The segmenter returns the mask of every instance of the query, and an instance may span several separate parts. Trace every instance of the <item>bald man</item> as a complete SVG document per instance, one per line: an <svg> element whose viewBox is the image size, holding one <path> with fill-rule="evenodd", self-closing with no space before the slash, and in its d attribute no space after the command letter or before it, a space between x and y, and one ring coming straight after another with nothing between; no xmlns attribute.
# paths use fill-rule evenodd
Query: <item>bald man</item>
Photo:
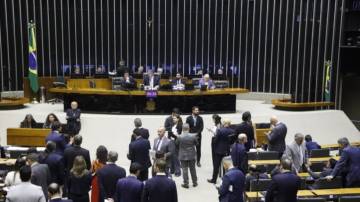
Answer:
<svg viewBox="0 0 360 202"><path fill-rule="evenodd" d="M230 155L231 153L231 158L235 167L239 169L244 173L246 173L247 169L247 155L246 148L245 144L247 143L247 138L246 134L243 133L238 136L238 140L232 145Z"/></svg>
<svg viewBox="0 0 360 202"><path fill-rule="evenodd" d="M71 104L71 108L66 110L67 129L67 132L71 135L73 136L78 134L81 128L81 124L80 120L81 112L79 108L78 109L78 104L76 101L72 101Z"/></svg>
<svg viewBox="0 0 360 202"><path fill-rule="evenodd" d="M175 150L175 146L173 142L165 136L165 131L166 131L165 127L160 127L157 132L158 132L158 137L154 140L153 149L154 152L160 154L164 154L164 156L162 157L166 162L166 174L170 174L169 170L171 165L171 161L172 155L173 155Z"/></svg>
<svg viewBox="0 0 360 202"><path fill-rule="evenodd" d="M279 159L283 154L284 153L286 146L285 139L287 132L287 128L285 124L279 121L278 120L276 116L272 116L274 117L271 117L270 122L272 129L267 135L268 142L268 150L271 151L275 151L279 152Z"/></svg>

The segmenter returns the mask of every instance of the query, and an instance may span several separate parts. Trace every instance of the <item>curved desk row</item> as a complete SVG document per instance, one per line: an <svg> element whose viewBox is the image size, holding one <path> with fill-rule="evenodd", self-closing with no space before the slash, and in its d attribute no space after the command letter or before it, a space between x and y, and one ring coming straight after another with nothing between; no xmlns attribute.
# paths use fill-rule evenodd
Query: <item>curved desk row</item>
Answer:
<svg viewBox="0 0 360 202"><path fill-rule="evenodd" d="M314 109L320 107L331 107L335 105L333 102L297 102L295 103L288 99L274 99L276 100L272 100L272 104L277 108L279 109L290 110L303 110Z"/></svg>
<svg viewBox="0 0 360 202"><path fill-rule="evenodd" d="M24 106L24 104L28 103L31 101L27 98L11 99L6 98L2 98L0 102L0 109L7 109L16 108L20 108Z"/></svg>

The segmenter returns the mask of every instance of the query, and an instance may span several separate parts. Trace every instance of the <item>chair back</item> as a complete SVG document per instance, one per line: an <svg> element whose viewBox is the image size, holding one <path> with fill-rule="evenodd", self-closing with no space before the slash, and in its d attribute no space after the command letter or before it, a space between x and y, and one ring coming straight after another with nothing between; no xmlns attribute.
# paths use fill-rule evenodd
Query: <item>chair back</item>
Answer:
<svg viewBox="0 0 360 202"><path fill-rule="evenodd" d="M311 150L310 153L310 158L326 157L329 157L330 155L330 150L328 149L313 149L315 150Z"/></svg>
<svg viewBox="0 0 360 202"><path fill-rule="evenodd" d="M255 179L250 181L250 191L254 192L255 191L266 191L269 187L271 183L271 179Z"/></svg>

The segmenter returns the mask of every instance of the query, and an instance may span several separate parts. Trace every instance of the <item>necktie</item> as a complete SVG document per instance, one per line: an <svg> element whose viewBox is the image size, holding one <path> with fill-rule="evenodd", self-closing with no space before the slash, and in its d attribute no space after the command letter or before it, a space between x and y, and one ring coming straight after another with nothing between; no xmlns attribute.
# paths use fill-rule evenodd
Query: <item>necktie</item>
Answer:
<svg viewBox="0 0 360 202"><path fill-rule="evenodd" d="M155 151L159 151L160 148L159 147L160 144L162 139L159 139L158 141L155 149L157 150Z"/></svg>

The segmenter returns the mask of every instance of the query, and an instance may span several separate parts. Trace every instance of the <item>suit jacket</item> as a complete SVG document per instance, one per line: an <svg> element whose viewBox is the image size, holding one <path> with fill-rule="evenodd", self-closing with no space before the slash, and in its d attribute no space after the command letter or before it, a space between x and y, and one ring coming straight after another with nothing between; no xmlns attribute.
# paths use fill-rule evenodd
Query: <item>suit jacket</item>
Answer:
<svg viewBox="0 0 360 202"><path fill-rule="evenodd" d="M118 180L116 187L116 202L141 202L141 197L143 190L143 188L144 184L139 180L138 180L136 176L128 176L128 177Z"/></svg>
<svg viewBox="0 0 360 202"><path fill-rule="evenodd" d="M55 150L59 155L63 155L64 151L66 147L66 142L64 136L56 131L52 131L46 138L45 142L47 143L47 142L51 141L55 143L56 145L56 150Z"/></svg>
<svg viewBox="0 0 360 202"><path fill-rule="evenodd" d="M48 167L46 164L42 164L36 163L31 166L31 182L32 184L40 186L42 189L45 197L48 198L48 193L47 189L49 184L50 184L51 178L50 172Z"/></svg>
<svg viewBox="0 0 360 202"><path fill-rule="evenodd" d="M154 74L153 86L156 87L154 86L159 86L160 84L160 78L159 76L155 76ZM147 75L144 79L144 86L149 86L150 84L150 77L148 76Z"/></svg>
<svg viewBox="0 0 360 202"><path fill-rule="evenodd" d="M246 149L244 144L236 143L231 146L231 153L230 151L231 158L233 162L234 167L239 168L242 172L246 173L248 165L247 167L248 162L247 159L247 154Z"/></svg>
<svg viewBox="0 0 360 202"><path fill-rule="evenodd" d="M303 144L300 146L301 150L301 152L300 154L299 146L295 141L289 145L288 144L285 151L286 152L282 155L287 157L290 159L292 159L292 164L296 171L299 172L301 171L303 164L307 163L308 158L307 157L307 152L305 144ZM301 162L302 160L302 164Z"/></svg>
<svg viewBox="0 0 360 202"><path fill-rule="evenodd" d="M67 128L67 132L69 132L71 134L78 134L81 128L80 115L81 117L81 110L79 109L71 110L73 109L68 109L66 110Z"/></svg>
<svg viewBox="0 0 360 202"><path fill-rule="evenodd" d="M173 87L174 86L179 85L179 80L180 80L180 84L186 85L185 84L185 80L184 79L175 79L177 78L173 79L171 83Z"/></svg>
<svg viewBox="0 0 360 202"><path fill-rule="evenodd" d="M177 202L178 200L177 195L177 191L175 182L164 175L159 175L159 174L145 182L144 189L142 198L142 202Z"/></svg>
<svg viewBox="0 0 360 202"><path fill-rule="evenodd" d="M174 142L169 139L165 136L163 136L162 139L162 144L158 146L161 148L157 148L158 144L160 140L160 138L159 137L155 138L153 148L154 151L159 151L163 153L164 153L165 159L168 166L170 166L171 162L171 158L172 156L175 152L175 147Z"/></svg>
<svg viewBox="0 0 360 202"><path fill-rule="evenodd" d="M115 164L107 164L99 170L97 172L98 179L100 187L100 189L101 201L102 201L107 198L114 198L115 196L115 192L117 181L122 178L126 177L126 172L124 168L120 167Z"/></svg>
<svg viewBox="0 0 360 202"><path fill-rule="evenodd" d="M151 148L149 140L145 139L141 137L138 137L135 141L131 142L129 146L129 150L128 159L131 160L131 164L132 163L136 162L142 165L144 170L149 168L150 166L151 168L151 162L150 160L149 151Z"/></svg>
<svg viewBox="0 0 360 202"><path fill-rule="evenodd" d="M306 147L309 153L311 150L317 149L321 149L321 147L317 142L309 141L311 142L306 142Z"/></svg>
<svg viewBox="0 0 360 202"><path fill-rule="evenodd" d="M194 120L194 119L192 115L191 115L186 118L186 123L188 123L190 128L190 133L196 133L200 135L201 137L201 132L202 132L204 127L203 120L201 116L197 116L196 121L196 126Z"/></svg>
<svg viewBox="0 0 360 202"><path fill-rule="evenodd" d="M210 79L207 84L207 89L214 89L216 87L214 82L212 82L214 81ZM202 85L206 85L205 82L205 81L202 77L199 81L199 85L201 88Z"/></svg>
<svg viewBox="0 0 360 202"><path fill-rule="evenodd" d="M86 162L87 169L90 170L91 166L91 164L90 155L88 150L80 147L81 146L72 145L65 149L64 154L64 163L66 171L67 176L73 166L73 164L75 157L79 155L84 157L84 158Z"/></svg>
<svg viewBox="0 0 360 202"><path fill-rule="evenodd" d="M222 183L219 189L219 201L222 202L243 202L243 195L245 188L245 177L243 173L238 169L237 168L233 168L228 170L225 174L222 179Z"/></svg>
<svg viewBox="0 0 360 202"><path fill-rule="evenodd" d="M31 182L23 182L18 185L10 187L10 188L6 196L6 202L46 202L46 199L44 195L41 187L30 183Z"/></svg>
<svg viewBox="0 0 360 202"><path fill-rule="evenodd" d="M177 139L177 140L179 144L179 160L195 160L196 158L196 150L197 138L195 134L186 133L182 133Z"/></svg>
<svg viewBox="0 0 360 202"><path fill-rule="evenodd" d="M272 130L270 134L267 137L269 142L268 149L270 151L276 151L280 153L282 153L284 152L286 147L285 140L287 129L286 125L282 123L278 123Z"/></svg>
<svg viewBox="0 0 360 202"><path fill-rule="evenodd" d="M40 156L39 161L39 163L46 164L48 165L50 171L51 177L50 183L56 183L63 186L64 182L65 171L63 157L60 155L54 152L43 156Z"/></svg>
<svg viewBox="0 0 360 202"><path fill-rule="evenodd" d="M67 183L68 193L71 194L80 196L87 195L90 190L91 186L92 176L90 172L88 172L88 173L80 177L77 177L70 173Z"/></svg>
<svg viewBox="0 0 360 202"><path fill-rule="evenodd" d="M228 155L230 151L230 143L229 136L230 136L236 132L232 129L228 127L223 127L219 129L218 129L215 136L214 137L214 152L215 154L224 155Z"/></svg>
<svg viewBox="0 0 360 202"><path fill-rule="evenodd" d="M177 139L177 137L178 136L174 135L172 128L174 127L174 123L172 126L171 124L170 130L168 132L168 138L171 139ZM182 124L183 126L182 122L178 122L176 126L175 125L176 131L176 132L179 136L182 132Z"/></svg>
<svg viewBox="0 0 360 202"><path fill-rule="evenodd" d="M265 202L296 202L297 200L297 192L300 187L301 183L301 179L295 174L291 172L285 172L276 175L272 177L272 181L270 186L267 191L265 199Z"/></svg>
<svg viewBox="0 0 360 202"><path fill-rule="evenodd" d="M348 146L348 147L344 148L342 152L340 160L337 162L335 167L333 170L331 176L335 176L341 172L339 171L341 171L346 168L348 171L346 177L346 185L350 187L354 184L359 184L360 180L360 148Z"/></svg>
<svg viewBox="0 0 360 202"><path fill-rule="evenodd" d="M50 202L74 202L70 199L69 199L55 198L57 199L52 199L48 201Z"/></svg>
<svg viewBox="0 0 360 202"><path fill-rule="evenodd" d="M132 136L131 138L131 142L135 140L136 138L136 136L134 134L141 134L139 135L145 139L148 139L149 137L149 130L145 128L141 128L143 127L139 128L135 128L133 131L133 135Z"/></svg>
<svg viewBox="0 0 360 202"><path fill-rule="evenodd" d="M173 122L173 118L171 114L170 116L168 116L165 120L164 126L166 130L167 132L168 130L168 132L172 130Z"/></svg>
<svg viewBox="0 0 360 202"><path fill-rule="evenodd" d="M246 151L248 151L255 146L254 129L252 123L247 122L243 122L240 124L236 125L235 129L236 135L235 137L237 138L238 135L242 133L246 134L247 136L247 143L245 145Z"/></svg>
<svg viewBox="0 0 360 202"><path fill-rule="evenodd" d="M121 86L125 88L134 88L136 87L136 83L135 79L131 76L129 76L129 80L127 83L125 77L124 78L121 82Z"/></svg>

